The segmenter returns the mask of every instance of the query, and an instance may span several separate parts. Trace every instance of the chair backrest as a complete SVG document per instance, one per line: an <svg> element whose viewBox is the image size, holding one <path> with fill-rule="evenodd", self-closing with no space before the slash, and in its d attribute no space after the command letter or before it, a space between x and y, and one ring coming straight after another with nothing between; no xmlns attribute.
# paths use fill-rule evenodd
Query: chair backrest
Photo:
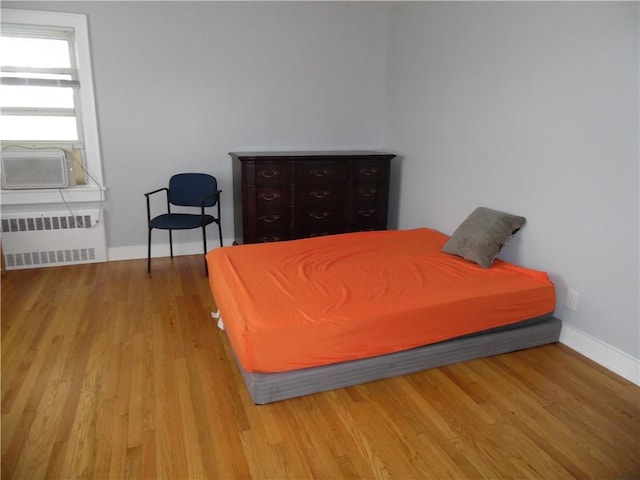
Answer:
<svg viewBox="0 0 640 480"><path fill-rule="evenodd" d="M181 173L171 177L169 184L169 200L171 204L182 206L200 206L202 198L217 191L217 182L216 178L208 174L198 173ZM214 206L217 201L216 197L206 199L205 204L206 207Z"/></svg>

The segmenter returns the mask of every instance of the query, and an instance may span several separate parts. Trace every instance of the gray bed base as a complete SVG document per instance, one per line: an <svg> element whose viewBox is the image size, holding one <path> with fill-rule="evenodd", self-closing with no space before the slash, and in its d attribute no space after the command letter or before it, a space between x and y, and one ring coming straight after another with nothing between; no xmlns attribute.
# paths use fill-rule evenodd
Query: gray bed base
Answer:
<svg viewBox="0 0 640 480"><path fill-rule="evenodd" d="M238 361L237 363L254 404L264 404L402 375L479 358L492 356L556 342L559 340L562 321L549 314L512 325L408 350L375 357L286 372L270 373L256 373L244 371Z"/></svg>

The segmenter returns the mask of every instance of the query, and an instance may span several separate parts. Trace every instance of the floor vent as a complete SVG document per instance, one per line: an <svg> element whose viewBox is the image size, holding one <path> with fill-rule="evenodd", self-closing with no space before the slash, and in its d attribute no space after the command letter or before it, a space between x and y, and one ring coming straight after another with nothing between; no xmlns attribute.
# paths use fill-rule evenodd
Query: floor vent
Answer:
<svg viewBox="0 0 640 480"><path fill-rule="evenodd" d="M1 220L3 253L6 270L86 263L107 261L104 223L100 219L100 211L80 211L71 216L68 212L46 212L40 213L26 212L3 215Z"/></svg>

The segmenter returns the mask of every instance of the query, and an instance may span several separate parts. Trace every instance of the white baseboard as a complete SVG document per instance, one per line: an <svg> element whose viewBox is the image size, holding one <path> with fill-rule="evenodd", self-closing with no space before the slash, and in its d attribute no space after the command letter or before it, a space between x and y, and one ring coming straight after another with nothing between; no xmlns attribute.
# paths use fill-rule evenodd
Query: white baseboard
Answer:
<svg viewBox="0 0 640 480"><path fill-rule="evenodd" d="M563 322L563 325L560 336L560 343L565 345L635 384L640 386L640 360L632 357L616 348L597 339Z"/></svg>
<svg viewBox="0 0 640 480"><path fill-rule="evenodd" d="M108 247L108 261L126 260L143 259L147 259L147 244L143 245L138 245L119 247ZM203 253L203 246L202 241L198 241L186 243L178 243L174 241L173 246L174 256L201 254ZM152 246L152 258L163 257L169 257L170 253L169 244L154 244ZM215 239L207 242L207 249L211 250L215 248L219 248L219 241ZM223 238L223 245L231 245L233 240Z"/></svg>

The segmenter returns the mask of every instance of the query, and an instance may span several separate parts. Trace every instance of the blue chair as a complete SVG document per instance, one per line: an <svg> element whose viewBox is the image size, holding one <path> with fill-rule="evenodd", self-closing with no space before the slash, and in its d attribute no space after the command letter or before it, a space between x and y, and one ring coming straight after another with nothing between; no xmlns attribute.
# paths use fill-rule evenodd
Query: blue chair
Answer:
<svg viewBox="0 0 640 480"><path fill-rule="evenodd" d="M171 258L173 258L172 231L198 228L202 228L203 243L205 256L207 252L206 235L205 226L217 222L221 248L223 245L220 218L220 196L221 190L218 190L216 177L201 173L180 173L171 177L168 187L161 188L144 194L146 198L148 222L148 254L147 271L151 273L151 238L152 228L169 230L170 250ZM152 218L151 214L150 197L155 193L166 191L167 212ZM200 207L200 213L171 213L171 205L191 207ZM212 207L217 205L217 217L205 213L205 207ZM205 257L205 274L209 274Z"/></svg>

